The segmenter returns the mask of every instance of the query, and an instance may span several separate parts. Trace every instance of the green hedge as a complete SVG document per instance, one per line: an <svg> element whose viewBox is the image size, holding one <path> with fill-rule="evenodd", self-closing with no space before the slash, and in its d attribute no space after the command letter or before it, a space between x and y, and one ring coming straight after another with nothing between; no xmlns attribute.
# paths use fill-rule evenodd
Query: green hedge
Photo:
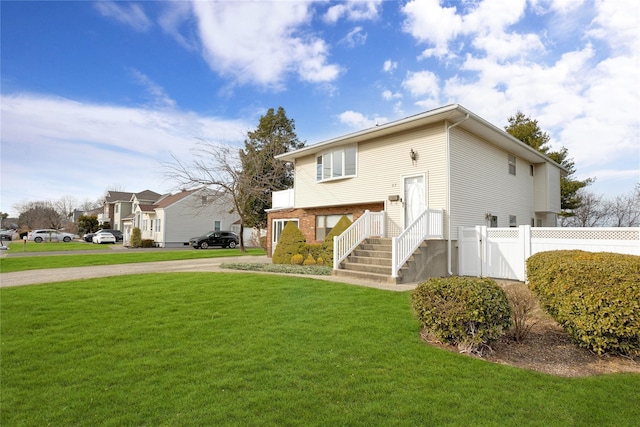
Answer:
<svg viewBox="0 0 640 427"><path fill-rule="evenodd" d="M539 252L527 260L527 275L530 289L538 296L543 306L576 343L599 354L610 352L631 355L640 355L640 257L631 255L574 251Z"/></svg>
<svg viewBox="0 0 640 427"><path fill-rule="evenodd" d="M412 295L413 309L424 328L440 340L444 342L466 348L471 351L475 351L503 335L511 325L511 309L506 294L494 280L466 277L450 277L448 278L432 278L418 285Z"/></svg>

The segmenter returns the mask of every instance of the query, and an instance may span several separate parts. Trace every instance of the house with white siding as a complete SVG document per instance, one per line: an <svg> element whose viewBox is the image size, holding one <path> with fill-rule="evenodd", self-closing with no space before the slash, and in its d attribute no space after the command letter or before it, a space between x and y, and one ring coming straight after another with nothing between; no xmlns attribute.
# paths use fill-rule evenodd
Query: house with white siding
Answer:
<svg viewBox="0 0 640 427"><path fill-rule="evenodd" d="M188 246L190 237L199 236L213 230L221 230L240 231L237 223L239 217L231 208L228 198L203 188L190 190L184 190L174 194L168 194L160 197L152 203L144 203L134 197L133 202L132 212L126 219L123 233L125 246L129 244L133 228L138 227L141 231L142 240L152 240L155 247L181 247Z"/></svg>
<svg viewBox="0 0 640 427"><path fill-rule="evenodd" d="M292 189L273 193L272 207L268 212L268 253L272 253L284 224L289 221L296 222L309 243L320 243L343 214L355 221L353 230L345 232L335 244L334 274L363 275L350 270L366 269L370 279L397 283L456 273L458 226L516 227L520 225L555 226L560 207L560 176L567 171L547 157L460 105L454 104L308 146L277 156L281 160L291 162L295 167L295 182ZM390 260L380 254L388 250ZM361 269L360 263L374 266Z"/></svg>

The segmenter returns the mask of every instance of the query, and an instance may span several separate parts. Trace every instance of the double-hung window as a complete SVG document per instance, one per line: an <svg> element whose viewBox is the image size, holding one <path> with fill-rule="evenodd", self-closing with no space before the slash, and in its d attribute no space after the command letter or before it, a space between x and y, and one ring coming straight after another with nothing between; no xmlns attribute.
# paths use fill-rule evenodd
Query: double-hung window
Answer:
<svg viewBox="0 0 640 427"><path fill-rule="evenodd" d="M321 181L356 176L357 148L356 144L352 144L329 151L323 153L317 156L316 161L317 172L316 177L317 181Z"/></svg>

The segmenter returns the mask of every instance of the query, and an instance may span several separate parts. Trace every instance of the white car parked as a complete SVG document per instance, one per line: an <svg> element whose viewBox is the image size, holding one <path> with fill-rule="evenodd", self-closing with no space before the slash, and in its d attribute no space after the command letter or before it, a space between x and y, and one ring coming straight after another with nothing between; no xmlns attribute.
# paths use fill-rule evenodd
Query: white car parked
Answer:
<svg viewBox="0 0 640 427"><path fill-rule="evenodd" d="M110 243L116 244L116 237L112 234L108 232L104 231L99 231L94 234L92 238L92 242L95 244Z"/></svg>
<svg viewBox="0 0 640 427"><path fill-rule="evenodd" d="M39 230L34 230L28 233L28 240L38 243L45 241L58 241L69 242L75 239L79 238L79 236L73 234L60 231L53 229L37 229Z"/></svg>

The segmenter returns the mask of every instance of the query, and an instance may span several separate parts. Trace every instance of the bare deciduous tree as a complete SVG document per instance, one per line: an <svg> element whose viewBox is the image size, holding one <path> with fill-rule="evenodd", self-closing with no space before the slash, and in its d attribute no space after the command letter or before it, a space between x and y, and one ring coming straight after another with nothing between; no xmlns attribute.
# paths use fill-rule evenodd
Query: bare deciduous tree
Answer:
<svg viewBox="0 0 640 427"><path fill-rule="evenodd" d="M640 183L638 183L632 192L627 195L618 196L611 199L606 199L602 197L580 189L580 197L582 201L582 205L572 211L573 216L565 217L561 218L561 226L570 227L596 227L600 226L619 227L631 227L640 226Z"/></svg>
<svg viewBox="0 0 640 427"><path fill-rule="evenodd" d="M239 149L232 147L205 141L199 140L192 152L195 160L187 164L172 155L174 162L165 164L165 174L180 185L189 188L204 187L221 196L218 200L227 198L230 204L229 208L230 212L236 212L240 217L240 251L246 252L243 235L245 223L244 219L254 190L243 173L239 155Z"/></svg>
<svg viewBox="0 0 640 427"><path fill-rule="evenodd" d="M606 202L604 208L606 210L608 218L608 225L615 227L634 227L640 225L640 183L638 183L632 192L626 196L618 196L613 199Z"/></svg>
<svg viewBox="0 0 640 427"><path fill-rule="evenodd" d="M572 216L565 216L561 217L561 225L569 227L591 227L604 226L606 223L606 212L604 208L602 196L599 196L587 191L579 190L577 193L581 200L581 205L578 207L572 210Z"/></svg>
<svg viewBox="0 0 640 427"><path fill-rule="evenodd" d="M19 227L22 229L30 229L47 228L60 229L63 224L63 219L61 216L53 206L51 202L45 201L41 201L39 202L31 202L23 204L18 210L20 213L18 220Z"/></svg>

